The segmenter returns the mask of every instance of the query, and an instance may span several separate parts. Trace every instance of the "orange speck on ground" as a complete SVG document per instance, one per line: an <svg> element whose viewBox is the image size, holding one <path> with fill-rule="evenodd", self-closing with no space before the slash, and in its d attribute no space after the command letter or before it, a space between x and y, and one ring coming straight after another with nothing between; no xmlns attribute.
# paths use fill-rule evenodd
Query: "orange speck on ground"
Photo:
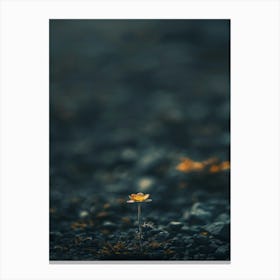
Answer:
<svg viewBox="0 0 280 280"><path fill-rule="evenodd" d="M149 247L155 249L159 248L160 246L161 248L161 244L159 242L155 241L154 241L150 243Z"/></svg>
<svg viewBox="0 0 280 280"><path fill-rule="evenodd" d="M71 224L71 228L74 229L83 229L87 227L87 224L82 222L75 222Z"/></svg>
<svg viewBox="0 0 280 280"><path fill-rule="evenodd" d="M101 212L100 212L95 216L98 218L103 218L108 216L109 214L107 212L103 211Z"/></svg>
<svg viewBox="0 0 280 280"><path fill-rule="evenodd" d="M122 222L126 223L130 223L131 221L129 217L122 217L121 221L122 219Z"/></svg>
<svg viewBox="0 0 280 280"><path fill-rule="evenodd" d="M108 209L110 206L110 204L109 203L105 203L103 206L104 209Z"/></svg>

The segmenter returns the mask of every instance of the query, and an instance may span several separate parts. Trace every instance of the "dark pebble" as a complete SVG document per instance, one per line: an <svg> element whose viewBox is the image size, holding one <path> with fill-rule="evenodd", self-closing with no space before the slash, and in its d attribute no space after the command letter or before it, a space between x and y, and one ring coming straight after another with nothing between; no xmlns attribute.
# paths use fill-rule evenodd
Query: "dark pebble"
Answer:
<svg viewBox="0 0 280 280"><path fill-rule="evenodd" d="M225 259L229 259L229 245L222 245L224 246L219 246L221 247L217 248L214 254L216 258L224 260Z"/></svg>
<svg viewBox="0 0 280 280"><path fill-rule="evenodd" d="M181 228L181 232L183 232L189 234L191 233L190 227L185 225Z"/></svg>
<svg viewBox="0 0 280 280"><path fill-rule="evenodd" d="M182 228L183 224L183 223L176 221L171 221L168 226L171 230L178 230Z"/></svg>
<svg viewBox="0 0 280 280"><path fill-rule="evenodd" d="M54 241L59 239L64 235L60 232L50 232L50 241Z"/></svg>
<svg viewBox="0 0 280 280"><path fill-rule="evenodd" d="M193 205L191 209L191 210L186 211L183 215L183 218L189 222L191 224L204 224L210 221L212 217L212 215L210 211L207 207L206 204L203 204L198 202L194 204Z"/></svg>
<svg viewBox="0 0 280 280"><path fill-rule="evenodd" d="M130 238L135 236L136 232L137 231L133 229L129 229L127 232L127 236L130 237Z"/></svg>
<svg viewBox="0 0 280 280"><path fill-rule="evenodd" d="M228 223L219 222L215 222L211 224L210 224L205 227L206 232L207 231L214 236L226 241L228 241L230 236L230 224Z"/></svg>
<svg viewBox="0 0 280 280"><path fill-rule="evenodd" d="M164 241L169 238L170 234L166 231L161 231L163 232L158 233L156 237L157 240L160 241Z"/></svg>
<svg viewBox="0 0 280 280"><path fill-rule="evenodd" d="M199 234L194 237L195 241L199 244L209 244L209 238L206 236L204 236Z"/></svg>
<svg viewBox="0 0 280 280"><path fill-rule="evenodd" d="M219 215L216 219L217 222L229 223L230 221L229 215L225 213L223 213Z"/></svg>
<svg viewBox="0 0 280 280"><path fill-rule="evenodd" d="M117 228L117 225L114 223L109 221L105 221L103 224L103 226L104 228L109 230L113 230Z"/></svg>
<svg viewBox="0 0 280 280"><path fill-rule="evenodd" d="M65 238L74 238L75 234L68 232L66 233L64 233L63 236Z"/></svg>
<svg viewBox="0 0 280 280"><path fill-rule="evenodd" d="M183 239L177 238L179 237L174 237L173 239L172 237L171 243L172 245L179 246L183 244L184 244L184 243Z"/></svg>
<svg viewBox="0 0 280 280"><path fill-rule="evenodd" d="M149 231L153 234L157 234L161 232L161 230L159 229L152 229Z"/></svg>

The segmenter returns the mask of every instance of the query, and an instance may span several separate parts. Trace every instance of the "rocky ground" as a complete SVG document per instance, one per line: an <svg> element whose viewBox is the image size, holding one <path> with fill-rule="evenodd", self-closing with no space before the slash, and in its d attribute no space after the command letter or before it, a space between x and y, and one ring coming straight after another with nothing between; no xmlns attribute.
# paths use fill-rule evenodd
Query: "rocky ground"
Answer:
<svg viewBox="0 0 280 280"><path fill-rule="evenodd" d="M224 20L183 21L50 21L50 260L230 260L230 196L229 147L230 143L229 48L229 22ZM149 193L153 201L142 205L142 250L139 245L136 204L126 204L129 194L138 192Z"/></svg>

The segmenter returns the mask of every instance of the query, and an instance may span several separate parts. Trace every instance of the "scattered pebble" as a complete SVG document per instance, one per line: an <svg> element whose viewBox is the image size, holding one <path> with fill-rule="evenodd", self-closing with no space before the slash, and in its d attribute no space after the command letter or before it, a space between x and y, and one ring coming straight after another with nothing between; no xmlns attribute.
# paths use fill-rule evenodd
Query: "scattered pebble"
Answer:
<svg viewBox="0 0 280 280"><path fill-rule="evenodd" d="M172 221L169 223L169 227L173 230L179 230L181 227L182 229L183 223L176 221Z"/></svg>
<svg viewBox="0 0 280 280"><path fill-rule="evenodd" d="M213 222L215 223L210 224L205 227L205 230L216 237L220 238L223 240L229 240L230 228L230 227L229 223L217 222Z"/></svg>
<svg viewBox="0 0 280 280"><path fill-rule="evenodd" d="M105 221L103 224L103 226L105 229L112 230L116 229L117 225L114 223L109 221Z"/></svg>
<svg viewBox="0 0 280 280"><path fill-rule="evenodd" d="M86 211L81 211L79 215L81 218L84 218L88 216L90 214Z"/></svg>

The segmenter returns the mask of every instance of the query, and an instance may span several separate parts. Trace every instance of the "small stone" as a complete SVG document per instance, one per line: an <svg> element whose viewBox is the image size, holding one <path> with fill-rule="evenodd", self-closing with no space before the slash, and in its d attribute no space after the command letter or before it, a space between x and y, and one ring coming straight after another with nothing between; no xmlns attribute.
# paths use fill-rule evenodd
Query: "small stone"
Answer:
<svg viewBox="0 0 280 280"><path fill-rule="evenodd" d="M185 225L181 228L181 232L191 235L192 235L198 232L199 230L192 226L192 227Z"/></svg>
<svg viewBox="0 0 280 280"><path fill-rule="evenodd" d="M177 246L183 245L184 243L185 242L181 239L177 237L175 237L171 240L171 244Z"/></svg>
<svg viewBox="0 0 280 280"><path fill-rule="evenodd" d="M209 253L213 252L213 250L210 246L206 245L200 245L198 248L198 252L205 254L209 254Z"/></svg>
<svg viewBox="0 0 280 280"><path fill-rule="evenodd" d="M155 260L162 260L164 256L164 250L157 250L157 252L155 252L149 253L149 255L150 259Z"/></svg>
<svg viewBox="0 0 280 280"><path fill-rule="evenodd" d="M63 236L63 237L68 239L73 238L74 238L75 235L72 233L70 232L66 232L68 233L64 233Z"/></svg>
<svg viewBox="0 0 280 280"><path fill-rule="evenodd" d="M88 216L90 214L86 211L81 211L79 214L80 218L84 218Z"/></svg>
<svg viewBox="0 0 280 280"><path fill-rule="evenodd" d="M190 233L190 227L185 225L181 228L181 232L188 233Z"/></svg>
<svg viewBox="0 0 280 280"><path fill-rule="evenodd" d="M136 233L137 232L133 229L129 229L127 233L128 237L131 237L129 238L133 237L134 237L134 236Z"/></svg>
<svg viewBox="0 0 280 280"><path fill-rule="evenodd" d="M209 251L212 252L216 250L219 246L220 245L217 245L212 239L209 244Z"/></svg>
<svg viewBox="0 0 280 280"><path fill-rule="evenodd" d="M159 229L154 228L153 230L152 228L150 232L153 234L157 234L161 232L161 230Z"/></svg>
<svg viewBox="0 0 280 280"><path fill-rule="evenodd" d="M211 239L211 243L213 243L216 247L217 248L225 243L221 240L219 239Z"/></svg>
<svg viewBox="0 0 280 280"><path fill-rule="evenodd" d="M57 231L51 231L50 234L51 235L59 237L62 237L63 235L61 232Z"/></svg>
<svg viewBox="0 0 280 280"><path fill-rule="evenodd" d="M54 232L50 232L50 241L53 241L57 239L62 237L64 235L60 232L56 231Z"/></svg>
<svg viewBox="0 0 280 280"><path fill-rule="evenodd" d="M206 206L201 203L197 202L198 203L194 203L191 209L191 210L186 211L183 215L183 218L192 224L200 224L207 223L212 216L211 212L208 210Z"/></svg>
<svg viewBox="0 0 280 280"><path fill-rule="evenodd" d="M183 224L183 223L176 221L172 221L169 223L169 227L173 230L178 230L182 228Z"/></svg>
<svg viewBox="0 0 280 280"><path fill-rule="evenodd" d="M103 226L105 229L112 230L116 229L116 227L117 227L115 223L109 221L105 221L103 224Z"/></svg>
<svg viewBox="0 0 280 280"><path fill-rule="evenodd" d="M199 234L195 236L195 240L198 244L202 244L204 245L209 243L209 241L208 237L200 234Z"/></svg>
<svg viewBox="0 0 280 280"><path fill-rule="evenodd" d="M169 238L170 235L169 234L167 231L163 231L157 234L157 239L160 241L164 241Z"/></svg>
<svg viewBox="0 0 280 280"><path fill-rule="evenodd" d="M193 237L189 236L185 236L183 237L184 243L189 244L189 243L193 243L194 241Z"/></svg>
<svg viewBox="0 0 280 280"><path fill-rule="evenodd" d="M217 248L214 254L216 258L221 259L229 259L229 246L227 245L222 245L224 246L219 246L221 247Z"/></svg>
<svg viewBox="0 0 280 280"><path fill-rule="evenodd" d="M215 222L211 224L210 224L205 227L206 232L207 231L214 236L220 238L220 239L228 241L230 236L230 224L228 223L219 222Z"/></svg>
<svg viewBox="0 0 280 280"><path fill-rule="evenodd" d="M230 218L228 214L224 213L220 214L216 219L216 221L220 222L229 223L230 222Z"/></svg>

